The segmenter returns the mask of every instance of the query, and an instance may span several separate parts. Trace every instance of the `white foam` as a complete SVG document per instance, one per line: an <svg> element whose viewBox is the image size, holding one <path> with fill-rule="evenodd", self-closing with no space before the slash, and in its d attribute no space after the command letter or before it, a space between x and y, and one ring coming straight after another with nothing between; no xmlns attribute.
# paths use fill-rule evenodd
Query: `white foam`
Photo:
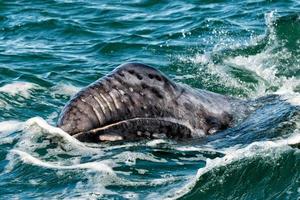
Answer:
<svg viewBox="0 0 300 200"><path fill-rule="evenodd" d="M281 146L293 145L300 144L300 134L299 129L295 130L297 131L297 133L292 135L292 136L289 137L289 138L276 141L275 140L276 145ZM299 121L298 123L298 128L299 126Z"/></svg>
<svg viewBox="0 0 300 200"><path fill-rule="evenodd" d="M73 137L68 134L61 129L57 127L54 127L50 125L43 119L39 117L35 117L26 121L26 128L30 128L30 127L38 125L37 126L41 128L42 128L48 132L49 134L56 135L60 136L64 138L70 142L71 142L78 145L79 146L85 146Z"/></svg>
<svg viewBox="0 0 300 200"><path fill-rule="evenodd" d="M53 136L57 136L64 140L68 142L68 144L80 149L84 151L93 152L100 152L97 149L88 147L67 133L65 132L61 129L60 128L49 125L45 120L39 117L35 117L26 121L25 125L25 129L28 131L34 132L34 129L39 128L43 129L42 133L47 134L49 134Z"/></svg>
<svg viewBox="0 0 300 200"><path fill-rule="evenodd" d="M263 52L255 55L245 56L238 56L229 58L225 60L225 63L232 65L239 66L242 68L246 69L253 72L258 76L268 81L274 81L277 70L276 70L275 66L268 67L267 63L270 58L269 54L265 52Z"/></svg>
<svg viewBox="0 0 300 200"><path fill-rule="evenodd" d="M136 200L140 199L138 194L137 194L133 192L128 192L126 193L122 196L126 199L129 199Z"/></svg>
<svg viewBox="0 0 300 200"><path fill-rule="evenodd" d="M5 135L15 132L19 131L23 129L24 124L25 123L14 120L9 120L11 121L6 121L0 122L0 134L1 134L0 136L2 136L2 134L6 134Z"/></svg>
<svg viewBox="0 0 300 200"><path fill-rule="evenodd" d="M253 56L243 57L245 56L238 56L233 58L229 58L224 62L227 64L234 65L247 70L255 73L257 77L261 79L258 84L256 90L251 96L257 97L265 95L268 93L267 90L270 86L274 86L279 88L274 93L282 96L289 102L294 105L300 105L300 94L294 91L296 88L300 86L300 80L294 77L289 77L289 78L281 76L281 77L276 76L277 71L276 67L278 63L269 63L277 59L272 56L276 57L280 55L272 55L271 53L263 52L264 53L257 54Z"/></svg>
<svg viewBox="0 0 300 200"><path fill-rule="evenodd" d="M22 130L24 126L24 124L25 123L14 120L9 120L11 121L6 121L0 122L0 144L9 144L13 143L14 139L14 137L10 137L9 134Z"/></svg>
<svg viewBox="0 0 300 200"><path fill-rule="evenodd" d="M180 60L184 62L190 62L192 63L205 65L209 64L211 60L210 59L209 55L207 54L201 54L199 53L195 55L196 56L190 57L178 56L179 60Z"/></svg>
<svg viewBox="0 0 300 200"><path fill-rule="evenodd" d="M53 94L56 95L61 95L72 96L74 95L82 89L79 87L77 87L68 83L67 84L63 83L59 83L59 84L53 87L52 86Z"/></svg>
<svg viewBox="0 0 300 200"><path fill-rule="evenodd" d="M191 79L196 78L195 75L187 74L185 75L178 75L174 76L174 79L179 80Z"/></svg>
<svg viewBox="0 0 300 200"><path fill-rule="evenodd" d="M300 93L294 91L296 87L300 86L300 80L293 77L291 78L282 78L282 86L274 93L283 96L289 103L293 105L298 106L300 105Z"/></svg>
<svg viewBox="0 0 300 200"><path fill-rule="evenodd" d="M21 96L25 98L30 98L32 90L39 88L40 86L34 83L26 82L12 82L14 83L7 84L1 87L0 88L0 92L6 93L12 96L20 95Z"/></svg>
<svg viewBox="0 0 300 200"><path fill-rule="evenodd" d="M265 19L268 30L267 38L266 35L251 36L250 41L244 44L240 44L237 40L230 44L230 41L222 42L223 37L219 38L221 41L213 48L212 55L215 51L218 55L221 50L233 50L242 48L249 46L255 46L262 43L267 39L267 44L266 48L261 52L254 55L242 56L229 56L223 60L222 65L213 62L209 53L197 54L191 57L182 56L178 56L178 59L183 62L189 62L195 64L200 64L199 69L202 75L206 73L209 80L206 80L205 76L201 76L202 80L210 84L214 75L221 80L221 84L230 87L240 89L247 92L248 96L255 97L263 96L273 91L269 89L280 88L275 93L284 96L291 104L299 105L299 96L300 94L295 92L295 89L300 86L300 80L293 77L280 76L278 72L279 67L284 67L281 60L291 60L293 55L289 50L283 47L276 35L276 27L277 11L275 10L265 14ZM245 82L235 77L228 71L232 66L235 68L239 68L245 71L244 73L252 73L258 79L258 84L255 84L255 89L253 92L253 83ZM297 67L295 63L293 67Z"/></svg>
<svg viewBox="0 0 300 200"><path fill-rule="evenodd" d="M268 45L266 49L262 52L254 55L230 57L224 60L225 64L245 69L253 73L260 79L255 92L251 94L255 96L260 96L264 95L269 92L267 90L270 86L274 86L280 88L274 93L284 96L287 100L293 104L299 105L299 94L294 91L300 84L300 80L294 77L290 77L280 76L277 75L278 67L282 67L282 63L279 61L284 59L287 60L292 59L292 55L287 48L282 48L278 42L277 36L275 30L276 14L276 10L266 14L265 18L266 24L268 27L269 34L268 35ZM280 47L281 51L273 50Z"/></svg>
<svg viewBox="0 0 300 200"><path fill-rule="evenodd" d="M295 134L286 139L282 139L275 141L264 141L251 143L251 144L244 148L239 149L233 148L223 149L226 154L224 157L211 159L208 158L206 161L206 165L204 168L200 168L197 173L195 177L191 177L191 181L186 184L183 188L177 190L173 193L169 195L166 199L175 199L179 198L183 196L192 190L192 189L196 184L200 177L213 169L218 167L225 166L235 161L239 160L243 158L250 158L257 155L264 156L269 156L273 151L271 151L275 149L277 150L281 148L284 152L286 149L290 149L289 145L298 144L300 143L300 133L296 132Z"/></svg>
<svg viewBox="0 0 300 200"><path fill-rule="evenodd" d="M215 64L212 60L209 54L205 53L203 54L197 54L193 56L189 57L185 57L181 56L178 57L181 61L195 64L199 65L199 72L201 75L201 79L206 83L211 85L211 81L215 80L216 78L221 80L222 84L226 85L224 86L240 89L240 88L245 89L245 84L238 79L233 78L227 71L227 70L226 66L222 65ZM197 78L197 73L192 75L176 76L175 78L179 79L193 78Z"/></svg>
<svg viewBox="0 0 300 200"><path fill-rule="evenodd" d="M77 164L68 166L64 166L43 161L39 159L34 157L27 153L19 150L11 150L12 153L17 154L19 155L22 161L26 163L35 165L47 168L56 169L68 170L77 169L91 169L96 171L105 172L109 174L115 174L111 167L103 163L99 162L93 162L81 164Z"/></svg>
<svg viewBox="0 0 300 200"><path fill-rule="evenodd" d="M276 20L277 10L274 10L270 12L265 14L265 22L267 26L269 31L270 31L270 35L269 36L271 41L273 42L277 42L276 38L275 29L274 22L275 24Z"/></svg>
<svg viewBox="0 0 300 200"><path fill-rule="evenodd" d="M161 144L167 143L167 141L162 139L155 139L153 140L152 140L148 142L147 143L146 145L151 147L155 147Z"/></svg>
<svg viewBox="0 0 300 200"><path fill-rule="evenodd" d="M146 160L148 161L162 163L162 162L165 163L168 161L162 158L160 159L154 157L152 154L141 153L137 152L125 151L121 153L117 155L116 155L113 157L116 162L123 162L128 165L131 166L136 164L136 161L137 159L142 160Z"/></svg>

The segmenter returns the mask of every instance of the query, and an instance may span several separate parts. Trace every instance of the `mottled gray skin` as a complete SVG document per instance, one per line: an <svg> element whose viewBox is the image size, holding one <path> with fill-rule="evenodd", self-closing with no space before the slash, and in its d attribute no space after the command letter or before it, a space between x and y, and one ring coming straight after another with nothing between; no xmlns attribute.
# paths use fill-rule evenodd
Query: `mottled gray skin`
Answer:
<svg viewBox="0 0 300 200"><path fill-rule="evenodd" d="M176 139L201 137L229 127L233 124L234 119L233 115L239 105L239 101L222 95L206 91L193 89L176 83L170 80L161 72L154 68L142 64L134 63L129 63L118 67L108 75L100 79L83 89L70 100L64 108L60 115L58 126L71 135L83 142L92 142L97 143L103 141L123 140L143 138L174 138Z"/></svg>

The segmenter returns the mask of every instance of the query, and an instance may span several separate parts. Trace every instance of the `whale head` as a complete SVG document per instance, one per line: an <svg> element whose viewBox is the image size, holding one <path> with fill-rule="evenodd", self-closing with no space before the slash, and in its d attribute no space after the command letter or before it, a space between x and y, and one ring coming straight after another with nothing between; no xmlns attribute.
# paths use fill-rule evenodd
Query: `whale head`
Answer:
<svg viewBox="0 0 300 200"><path fill-rule="evenodd" d="M109 74L84 88L69 101L61 112L57 125L62 129L71 135L82 141L89 142L99 142L107 140L121 140L126 139L166 137L171 138L185 138L200 137L207 134L211 134L219 130L225 129L231 125L233 117L231 111L232 106L228 97L203 90L198 90L182 85L176 83L167 78L163 73L152 67L143 64L135 63L130 63L119 66Z"/></svg>

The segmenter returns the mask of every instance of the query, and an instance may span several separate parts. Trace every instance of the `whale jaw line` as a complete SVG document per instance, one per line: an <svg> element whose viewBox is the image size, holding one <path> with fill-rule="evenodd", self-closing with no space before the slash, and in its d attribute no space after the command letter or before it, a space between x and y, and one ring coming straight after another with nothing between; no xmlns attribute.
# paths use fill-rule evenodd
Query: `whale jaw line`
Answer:
<svg viewBox="0 0 300 200"><path fill-rule="evenodd" d="M158 139L171 138L176 139L191 138L193 131L187 126L170 119L148 118L134 118L130 119L121 121L102 127L90 130L91 131L76 133L78 134L73 135L75 138L83 142L91 142L95 143L107 141L132 140L135 140L143 138L154 139Z"/></svg>

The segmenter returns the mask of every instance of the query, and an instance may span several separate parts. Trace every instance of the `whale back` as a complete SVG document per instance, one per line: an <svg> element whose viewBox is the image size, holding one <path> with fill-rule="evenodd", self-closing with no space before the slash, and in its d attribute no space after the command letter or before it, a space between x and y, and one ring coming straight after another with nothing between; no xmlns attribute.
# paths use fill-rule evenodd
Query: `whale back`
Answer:
<svg viewBox="0 0 300 200"><path fill-rule="evenodd" d="M146 137L155 138L157 135L176 138L197 137L212 133L226 128L232 124L232 105L230 99L225 96L206 91L193 89L183 85L178 84L168 79L163 73L156 69L149 66L137 63L129 63L118 67L109 74L86 87L74 96L66 105L60 115L57 125L71 135L73 135L81 141L96 142L103 140L109 140L130 139L138 137Z"/></svg>

